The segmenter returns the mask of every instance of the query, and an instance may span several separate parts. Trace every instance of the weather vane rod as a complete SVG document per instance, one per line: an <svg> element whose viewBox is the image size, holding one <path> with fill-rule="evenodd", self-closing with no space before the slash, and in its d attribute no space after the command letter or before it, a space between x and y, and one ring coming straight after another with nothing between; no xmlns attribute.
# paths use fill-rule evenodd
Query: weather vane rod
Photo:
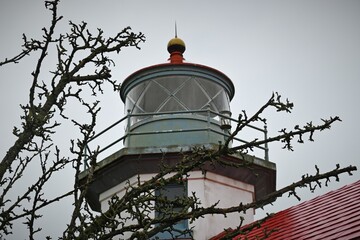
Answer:
<svg viewBox="0 0 360 240"><path fill-rule="evenodd" d="M175 38L177 38L177 25L175 20Z"/></svg>

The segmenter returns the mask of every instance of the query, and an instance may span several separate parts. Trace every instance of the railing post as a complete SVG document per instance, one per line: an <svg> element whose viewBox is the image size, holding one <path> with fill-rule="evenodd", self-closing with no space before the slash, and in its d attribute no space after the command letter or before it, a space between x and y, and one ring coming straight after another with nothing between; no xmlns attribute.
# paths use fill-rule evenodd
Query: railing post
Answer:
<svg viewBox="0 0 360 240"><path fill-rule="evenodd" d="M265 142L265 161L269 161L269 151L268 144L269 143ZM267 133L268 135L267 126L266 122L265 121L264 130L264 139L266 142L268 138Z"/></svg>
<svg viewBox="0 0 360 240"><path fill-rule="evenodd" d="M220 111L219 115L220 121L220 128L223 130L224 134L224 139L226 143L230 135L231 123L231 112L226 110L224 111Z"/></svg>
<svg viewBox="0 0 360 240"><path fill-rule="evenodd" d="M210 139L210 135L211 123L211 117L210 113L211 115L210 109L210 105L207 105L207 127L208 139Z"/></svg>
<svg viewBox="0 0 360 240"><path fill-rule="evenodd" d="M131 111L129 108L127 111L127 125L125 133L126 135L125 146L128 147L129 147L130 139L130 134L131 118Z"/></svg>

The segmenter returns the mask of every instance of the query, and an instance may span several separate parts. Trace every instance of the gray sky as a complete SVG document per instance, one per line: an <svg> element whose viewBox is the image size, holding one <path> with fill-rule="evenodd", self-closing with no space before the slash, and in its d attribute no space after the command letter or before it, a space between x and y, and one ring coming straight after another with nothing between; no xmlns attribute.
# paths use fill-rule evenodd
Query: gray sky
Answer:
<svg viewBox="0 0 360 240"><path fill-rule="evenodd" d="M133 30L145 33L147 40L142 46L142 50L127 49L115 58L117 66L113 73L114 78L121 80L136 70L151 65L166 62L168 55L166 48L167 43L174 35L174 21L178 24L178 36L184 40L187 46L184 56L187 61L210 66L221 71L230 77L235 84L236 92L231 105L234 117L244 109L250 114L255 112L271 95L274 90L294 102L295 108L292 114L281 114L271 111L266 112L270 136L276 134L279 129L309 122L320 123L320 118L338 115L344 121L335 124L331 130L316 134L314 143L296 144L294 153L282 150L280 144L270 144L270 160L277 164L277 188L282 187L300 179L303 173L314 173L315 163L323 171L331 170L338 162L341 166L354 165L360 167L358 155L360 130L360 96L358 92L360 88L360 1L321 0L315 1L238 1L144 1L92 1L79 0L61 2L60 13L64 18L58 31L67 32L67 21L71 20L75 22L86 21L91 28L101 27L109 36L127 26L132 26ZM30 37L38 37L41 33L40 28L49 25L50 16L40 0L35 1L3 0L0 4L0 59L18 54L21 43L21 34L25 32ZM26 103L30 84L29 75L33 68L35 58L28 58L20 65L9 65L0 69L0 107L2 114L0 129L0 151L3 155L14 139L11 134L12 127L20 123L20 103ZM110 94L102 97L103 114L99 120L100 128L105 127L123 116L123 104L117 94ZM312 194L307 191L301 191L300 197L304 200L360 179L359 171L352 177L342 176L339 183L332 182L330 187ZM298 203L295 199L283 198L267 211L274 212ZM66 138L60 137L62 145L68 143ZM258 211L257 217L263 216L262 211Z"/></svg>

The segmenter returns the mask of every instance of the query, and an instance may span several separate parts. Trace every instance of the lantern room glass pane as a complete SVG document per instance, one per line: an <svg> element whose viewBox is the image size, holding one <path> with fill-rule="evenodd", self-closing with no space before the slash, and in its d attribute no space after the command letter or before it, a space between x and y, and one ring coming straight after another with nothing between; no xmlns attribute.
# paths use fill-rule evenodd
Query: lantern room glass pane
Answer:
<svg viewBox="0 0 360 240"><path fill-rule="evenodd" d="M156 112L161 104L165 101L169 94L162 88L157 84L153 83L149 83L151 84L146 88L144 93L139 99L136 104L139 108L143 109L143 111L147 113Z"/></svg>
<svg viewBox="0 0 360 240"><path fill-rule="evenodd" d="M170 76L155 78L149 80L141 83L131 89L128 93L126 99L126 110L129 109L132 114L141 113L153 113L175 111L205 110L209 108L215 112L230 111L229 102L229 96L223 87L215 82L204 78L185 75L183 76ZM134 117L131 122L134 123L144 118L147 118L151 116L147 116L145 117Z"/></svg>
<svg viewBox="0 0 360 240"><path fill-rule="evenodd" d="M180 111L185 111L188 109L185 106L180 103L176 99L172 98L169 98L161 107L159 110L159 112L163 112Z"/></svg>
<svg viewBox="0 0 360 240"><path fill-rule="evenodd" d="M200 109L209 102L209 99L204 93L199 86L196 81L187 81L184 85L175 95L187 108L189 110L198 110Z"/></svg>
<svg viewBox="0 0 360 240"><path fill-rule="evenodd" d="M136 107L136 103L141 95L143 94L146 87L150 82L145 82L141 84L140 84L135 87L127 94L126 101L126 111L129 110L133 113L134 113L144 112L139 109L139 108ZM134 108L136 108L135 112L134 109Z"/></svg>
<svg viewBox="0 0 360 240"><path fill-rule="evenodd" d="M166 77L160 77L156 79L154 79L154 81L166 89L170 92L172 92L176 91L179 87L180 86L190 78L189 76L168 76Z"/></svg>
<svg viewBox="0 0 360 240"><path fill-rule="evenodd" d="M230 110L229 101L229 99L227 95L224 90L221 90L221 92L219 94L212 98L212 103L216 106L217 110L216 110L217 112L228 111Z"/></svg>
<svg viewBox="0 0 360 240"><path fill-rule="evenodd" d="M214 96L221 90L223 90L223 88L217 84L208 80L203 79L199 78L197 78L198 83L199 83L208 94L210 96Z"/></svg>

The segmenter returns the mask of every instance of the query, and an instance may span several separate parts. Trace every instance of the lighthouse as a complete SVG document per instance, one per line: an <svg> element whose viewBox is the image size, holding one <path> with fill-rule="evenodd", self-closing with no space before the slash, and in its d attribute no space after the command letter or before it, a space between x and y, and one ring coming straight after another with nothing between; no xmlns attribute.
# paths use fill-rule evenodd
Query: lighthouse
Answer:
<svg viewBox="0 0 360 240"><path fill-rule="evenodd" d="M182 152L190 152L195 147L201 147L207 149L213 149L226 142L231 133L231 126L237 122L231 116L230 103L235 93L235 88L231 79L217 69L199 64L186 62L183 56L187 47L183 40L176 36L168 42L167 49L170 55L167 62L143 68L133 73L123 81L120 91L120 96L126 110L124 118L118 121L124 124L124 133L113 131L112 126L105 130L118 138L103 149L115 148L114 152L97 163L93 180L89 185L86 197L93 210L103 212L107 210L109 200L115 195L120 197L125 194L127 186L134 184L138 181L147 181L160 171L160 167L164 161L175 163L181 160ZM179 195L196 195L203 207L209 207L218 202L218 207L229 207L249 203L275 191L276 179L276 165L268 160L268 146L262 146L263 156L249 156L251 168L234 168L223 166L209 166L204 169L191 171L186 179L186 184L165 186L167 194L169 198ZM178 239L208 239L229 227L236 227L239 223L239 213L224 215L209 215L191 222L186 220L177 223L175 227L180 231L190 229L186 235L179 235ZM254 222L254 211L248 211L242 215L243 224ZM228 161L239 162L244 161L247 156L228 155L223 157ZM168 232L164 232L155 236L160 239L171 239L174 235ZM266 129L253 126L248 127L254 131L261 134L266 138ZM87 175L86 169L79 177L84 179ZM116 143L123 143L120 149L116 149ZM244 143L243 139L236 139Z"/></svg>

